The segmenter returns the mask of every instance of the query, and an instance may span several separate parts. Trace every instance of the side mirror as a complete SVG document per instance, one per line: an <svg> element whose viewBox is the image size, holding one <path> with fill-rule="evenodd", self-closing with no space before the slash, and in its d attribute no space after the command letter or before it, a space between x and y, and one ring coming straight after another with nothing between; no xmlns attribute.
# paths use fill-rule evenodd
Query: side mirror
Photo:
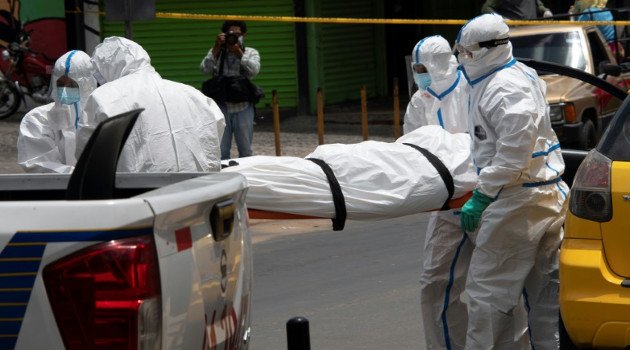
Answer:
<svg viewBox="0 0 630 350"><path fill-rule="evenodd" d="M621 66L607 62L608 61L604 61L599 64L600 72L601 74L602 72L605 76L609 76L608 75L617 77L621 75L622 70Z"/></svg>

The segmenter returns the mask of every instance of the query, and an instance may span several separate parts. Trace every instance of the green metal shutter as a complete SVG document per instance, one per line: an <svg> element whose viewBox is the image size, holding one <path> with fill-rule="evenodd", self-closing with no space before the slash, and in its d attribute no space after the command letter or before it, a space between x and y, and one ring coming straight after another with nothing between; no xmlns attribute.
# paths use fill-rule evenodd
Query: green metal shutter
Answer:
<svg viewBox="0 0 630 350"><path fill-rule="evenodd" d="M214 44L216 36L220 32L223 21L184 19L158 19L150 21L133 22L133 40L139 43L149 53L153 65L163 78L188 84L200 89L202 82L211 76L200 74L199 66L201 61ZM295 28L293 23L287 22L246 21L248 33L244 44L258 50L261 57L261 71L252 81L264 89L266 96L257 106L264 107L271 107L272 90L277 90L279 103L283 107L294 107L298 105L297 63L295 45ZM156 0L156 12L178 13L262 16L293 16L293 0L269 0L265 1L243 0L217 1L187 0ZM102 17L103 26L102 31L104 37L116 35L124 36L124 24L120 22L108 22Z"/></svg>
<svg viewBox="0 0 630 350"><path fill-rule="evenodd" d="M318 54L319 64L322 70L319 84L322 88L326 104L336 103L360 99L360 86L366 85L368 98L383 94L383 84L386 71L384 64L383 28L379 25L371 24L333 24L328 23L320 25L318 44L322 51ZM334 18L377 18L378 7L377 0L348 0L344 1L332 0L321 0L320 7L317 11L321 17Z"/></svg>

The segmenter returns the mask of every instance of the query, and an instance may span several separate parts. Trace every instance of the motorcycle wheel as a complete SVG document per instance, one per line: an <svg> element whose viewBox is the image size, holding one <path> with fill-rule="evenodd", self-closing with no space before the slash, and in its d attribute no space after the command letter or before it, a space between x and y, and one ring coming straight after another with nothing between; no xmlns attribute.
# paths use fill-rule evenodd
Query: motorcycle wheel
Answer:
<svg viewBox="0 0 630 350"><path fill-rule="evenodd" d="M4 81L0 83L0 119L4 119L9 117L16 112L20 105L20 94L16 89L9 81Z"/></svg>

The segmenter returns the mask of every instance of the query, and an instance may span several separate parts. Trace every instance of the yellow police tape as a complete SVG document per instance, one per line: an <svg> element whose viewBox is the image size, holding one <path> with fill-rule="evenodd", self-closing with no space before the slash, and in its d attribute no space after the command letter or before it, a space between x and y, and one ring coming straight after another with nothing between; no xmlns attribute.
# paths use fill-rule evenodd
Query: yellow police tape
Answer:
<svg viewBox="0 0 630 350"><path fill-rule="evenodd" d="M469 20L463 19L391 19L357 18L327 18L305 17L273 16L222 15L216 14L201 14L179 13L156 12L156 18L167 19L219 20L232 20L255 21L280 22L328 23L347 24L404 24L427 25L465 25ZM506 20L507 25L615 25L630 25L630 21L580 21L558 20ZM98 11L81 11L77 9L73 11L66 11L66 13L90 13L104 15L106 12Z"/></svg>

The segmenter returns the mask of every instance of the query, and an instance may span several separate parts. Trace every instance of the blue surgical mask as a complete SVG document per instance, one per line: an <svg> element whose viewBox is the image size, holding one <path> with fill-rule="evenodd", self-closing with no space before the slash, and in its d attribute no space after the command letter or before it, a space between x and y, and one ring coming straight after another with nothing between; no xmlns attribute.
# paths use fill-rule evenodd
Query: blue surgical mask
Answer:
<svg viewBox="0 0 630 350"><path fill-rule="evenodd" d="M419 89L425 90L429 87L431 83L431 79L429 74L427 73L418 73L414 72L414 80L417 85Z"/></svg>
<svg viewBox="0 0 630 350"><path fill-rule="evenodd" d="M80 100L80 92L79 88L67 87L58 87L57 90L60 103L68 105L72 105Z"/></svg>

